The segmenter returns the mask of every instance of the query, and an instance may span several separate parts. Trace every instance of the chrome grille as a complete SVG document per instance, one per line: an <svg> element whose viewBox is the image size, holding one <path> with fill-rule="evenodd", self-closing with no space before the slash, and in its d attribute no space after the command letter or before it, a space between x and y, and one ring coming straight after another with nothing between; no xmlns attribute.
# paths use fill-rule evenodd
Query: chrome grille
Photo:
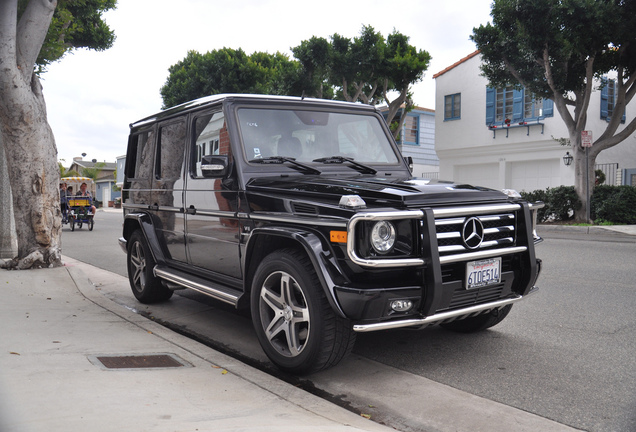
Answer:
<svg viewBox="0 0 636 432"><path fill-rule="evenodd" d="M504 213L492 214L473 216L483 224L483 239L479 247L471 249L466 246L462 236L462 232L464 225L472 216L468 215L459 217L441 218L435 220L437 240L440 255L456 254L482 250L492 248L503 247L514 245L516 240L516 217L514 212Z"/></svg>

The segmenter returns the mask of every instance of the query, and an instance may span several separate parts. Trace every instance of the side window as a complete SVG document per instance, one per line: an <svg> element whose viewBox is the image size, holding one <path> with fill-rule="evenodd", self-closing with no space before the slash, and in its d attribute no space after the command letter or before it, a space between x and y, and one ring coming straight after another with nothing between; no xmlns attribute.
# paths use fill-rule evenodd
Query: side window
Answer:
<svg viewBox="0 0 636 432"><path fill-rule="evenodd" d="M444 120L456 120L461 118L461 93L454 94L445 96L444 115Z"/></svg>
<svg viewBox="0 0 636 432"><path fill-rule="evenodd" d="M617 96L617 84L616 80L604 77L601 81L602 84L601 89L601 118L609 122L615 113L615 108ZM621 123L625 123L626 119L625 111L624 111L621 118Z"/></svg>
<svg viewBox="0 0 636 432"><path fill-rule="evenodd" d="M194 119L193 136L193 148L191 152L191 166L190 170L191 174L194 178L203 178L201 167L201 162L204 156L211 155L231 155L231 150L227 128L224 116L222 112L214 112L199 116Z"/></svg>
<svg viewBox="0 0 636 432"><path fill-rule="evenodd" d="M156 161L155 174L156 180L173 181L181 177L185 149L186 133L185 120L184 120L160 126Z"/></svg>
<svg viewBox="0 0 636 432"><path fill-rule="evenodd" d="M154 134L152 130L148 130L134 135L130 137L126 168L127 166L126 175L129 179L149 179L152 173L154 154Z"/></svg>
<svg viewBox="0 0 636 432"><path fill-rule="evenodd" d="M554 112L553 101L549 99L542 99L531 93L526 91L525 88L519 89L510 86L505 88L494 88L488 87L486 90L486 122L487 126L508 124L527 121L536 121L548 117L552 117Z"/></svg>
<svg viewBox="0 0 636 432"><path fill-rule="evenodd" d="M419 145L419 116L411 115L407 115L404 125L404 134L403 141L406 143Z"/></svg>

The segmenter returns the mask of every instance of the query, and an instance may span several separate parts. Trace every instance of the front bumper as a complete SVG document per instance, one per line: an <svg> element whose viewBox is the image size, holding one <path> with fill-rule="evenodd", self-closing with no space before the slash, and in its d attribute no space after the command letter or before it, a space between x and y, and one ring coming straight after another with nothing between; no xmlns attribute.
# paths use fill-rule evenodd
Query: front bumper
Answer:
<svg viewBox="0 0 636 432"><path fill-rule="evenodd" d="M357 332L367 332L394 329L408 327L424 327L433 324L438 324L447 321L458 319L463 319L503 307L517 302L538 291L539 287L534 287L524 296L518 295L512 298L503 299L491 302L457 310L438 313L424 318L411 318L393 321L369 324L358 324L353 326L353 330Z"/></svg>

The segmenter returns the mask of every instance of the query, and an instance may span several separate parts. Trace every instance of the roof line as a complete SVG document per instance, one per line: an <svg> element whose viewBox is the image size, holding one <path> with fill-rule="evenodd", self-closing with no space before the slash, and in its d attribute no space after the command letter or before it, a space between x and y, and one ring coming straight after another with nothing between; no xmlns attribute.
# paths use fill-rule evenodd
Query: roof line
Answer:
<svg viewBox="0 0 636 432"><path fill-rule="evenodd" d="M472 53L446 68L434 75L433 74L433 79L435 79L440 76L456 67L461 64L474 57L480 53L480 50L477 50Z"/></svg>

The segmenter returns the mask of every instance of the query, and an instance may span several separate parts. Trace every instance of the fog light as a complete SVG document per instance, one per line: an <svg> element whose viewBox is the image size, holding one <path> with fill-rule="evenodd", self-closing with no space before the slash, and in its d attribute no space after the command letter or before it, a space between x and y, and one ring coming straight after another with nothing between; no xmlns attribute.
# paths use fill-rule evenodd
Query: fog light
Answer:
<svg viewBox="0 0 636 432"><path fill-rule="evenodd" d="M413 302L410 300L393 300L390 304L391 309L396 312L406 312L412 309L413 307Z"/></svg>

